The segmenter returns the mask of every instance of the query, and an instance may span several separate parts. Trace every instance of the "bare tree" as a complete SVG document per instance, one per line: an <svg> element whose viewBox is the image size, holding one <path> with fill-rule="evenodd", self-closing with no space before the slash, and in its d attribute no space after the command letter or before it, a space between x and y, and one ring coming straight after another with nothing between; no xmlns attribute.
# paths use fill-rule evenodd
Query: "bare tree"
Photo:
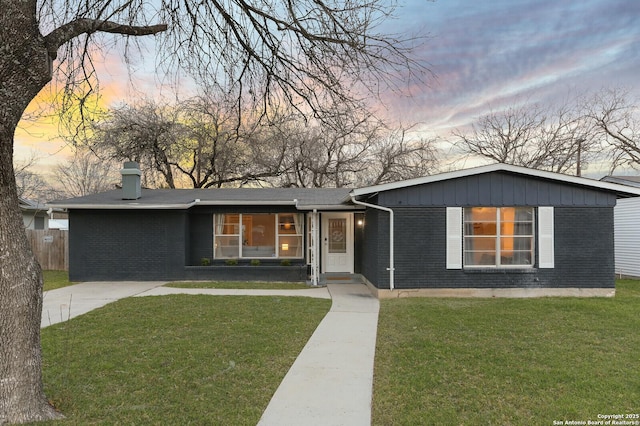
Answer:
<svg viewBox="0 0 640 426"><path fill-rule="evenodd" d="M243 110L241 102L251 101L265 116L276 103L291 103L301 111L323 117L322 109L326 102L349 104L357 103L361 94L357 89L368 89L374 94L395 75L403 82L415 68L404 41L380 33L375 27L393 10L393 2L380 0L356 1L284 0L280 2L237 0L222 1L166 0L155 2L139 0L0 0L0 44L2 51L0 60L0 260L0 423L36 421L61 417L49 404L43 392L41 376L40 326L42 303L42 273L30 249L22 228L12 161L15 129L27 105L51 81L54 74L62 80L64 106L77 106L80 118L87 103L86 96L96 90L96 77L92 61L100 46L115 45L106 36L140 36L160 34L160 67L186 70L236 97L239 112Z"/></svg>
<svg viewBox="0 0 640 426"><path fill-rule="evenodd" d="M398 128L384 131L376 140L366 160L368 167L359 177L358 184L363 185L375 185L426 176L437 170L438 162L438 152L435 139L417 138L411 138L408 134L408 129Z"/></svg>
<svg viewBox="0 0 640 426"><path fill-rule="evenodd" d="M32 152L30 156L19 162L14 165L14 171L18 194L19 197L29 199L43 201L42 195L43 196L47 186L41 175L33 170L37 166L38 156Z"/></svg>
<svg viewBox="0 0 640 426"><path fill-rule="evenodd" d="M188 180L189 186L196 188L206 188L228 186L240 186L279 174L279 160L264 161L263 152L268 149L266 138L256 136L264 128L249 114L245 114L241 121L232 108L224 99L215 98L210 95L193 98L177 106L180 110L184 125L187 129L187 137L179 150L180 158L175 161L174 166Z"/></svg>
<svg viewBox="0 0 640 426"><path fill-rule="evenodd" d="M66 161L55 166L53 173L55 180L60 186L58 191L62 196L71 197L78 197L101 192L115 188L115 184L119 182L119 178L114 164L110 162L100 158L90 150L78 149L74 154L74 156Z"/></svg>
<svg viewBox="0 0 640 426"><path fill-rule="evenodd" d="M568 173L574 170L576 174L580 175L580 163L585 164L595 153L598 142L587 120L577 111L576 107L566 104L556 109L542 107L536 104L526 104L519 107L511 107L503 111L493 112L480 118L468 132L457 129L453 134L458 140L456 144L464 153L479 156L498 162L519 165L531 168L548 170L561 173Z"/></svg>
<svg viewBox="0 0 640 426"><path fill-rule="evenodd" d="M597 136L605 140L611 151L612 160L611 169L621 166L640 167L640 107L630 99L626 91L622 88L614 88L612 89L603 89L597 93L582 100L582 104L586 116L595 126Z"/></svg>
<svg viewBox="0 0 640 426"><path fill-rule="evenodd" d="M91 150L112 160L123 161L137 161L145 172L146 183L155 182L155 172L168 188L176 188L173 164L173 159L177 154L182 139L186 138L187 130L180 121L178 111L171 107L163 105L151 100L147 100L138 105L125 105L114 108L106 112L103 120L91 122L90 136L77 144L88 145Z"/></svg>
<svg viewBox="0 0 640 426"><path fill-rule="evenodd" d="M291 187L339 187L377 184L427 175L434 170L437 162L434 140L410 139L406 128L389 129L380 121L366 113L343 110L334 116L333 126L329 127L317 123L303 122L295 113L285 114L277 125L273 124L258 134L263 138L267 137L270 142L262 145L270 148L255 161L265 161L278 165L280 172L276 178L265 180L276 186Z"/></svg>
<svg viewBox="0 0 640 426"><path fill-rule="evenodd" d="M231 106L220 100L200 96L175 104L159 103L151 99L137 105L125 105L107 111L103 118L92 122L90 136L80 140L76 137L74 144L85 146L104 157L119 161L135 161L140 163L143 174L143 183L149 187L182 187L205 188L244 184L277 174L278 164L255 160L264 144L263 139L254 135L263 127L249 120L249 113L244 116L243 122L238 122L238 116Z"/></svg>

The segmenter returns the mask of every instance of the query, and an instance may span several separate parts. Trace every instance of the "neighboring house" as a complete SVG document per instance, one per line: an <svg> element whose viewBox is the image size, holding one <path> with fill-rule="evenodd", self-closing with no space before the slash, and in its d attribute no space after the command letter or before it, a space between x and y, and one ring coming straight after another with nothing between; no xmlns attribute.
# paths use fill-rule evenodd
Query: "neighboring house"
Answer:
<svg viewBox="0 0 640 426"><path fill-rule="evenodd" d="M52 208L44 203L19 197L19 205L22 215L25 229L40 230L57 229L64 230L68 230L68 221L66 212L59 208Z"/></svg>
<svg viewBox="0 0 640 426"><path fill-rule="evenodd" d="M504 296L521 297L554 295L610 296L615 293L614 262L613 213L617 198L640 196L640 188L500 164L492 165L359 189L284 189L140 190L140 173L135 163L127 163L123 172L123 189L52 203L55 207L68 209L70 224L70 277L71 281L100 280L306 280L314 284L355 276L361 278L380 298L419 295L446 296Z"/></svg>
<svg viewBox="0 0 640 426"><path fill-rule="evenodd" d="M640 198L627 198L619 201L614 210L615 246L615 271L617 275L629 277L640 277ZM603 181L627 185L636 188L640 188L640 176L608 176L602 179Z"/></svg>
<svg viewBox="0 0 640 426"><path fill-rule="evenodd" d="M44 230L49 229L49 216L47 212L48 208L45 204L35 201L20 197L19 200L19 205L22 215L25 229Z"/></svg>

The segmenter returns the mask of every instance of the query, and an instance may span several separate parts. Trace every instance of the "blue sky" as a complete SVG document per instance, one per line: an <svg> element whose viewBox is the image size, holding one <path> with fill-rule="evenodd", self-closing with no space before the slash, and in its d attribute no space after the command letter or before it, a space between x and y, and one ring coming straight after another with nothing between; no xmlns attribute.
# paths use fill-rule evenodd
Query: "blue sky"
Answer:
<svg viewBox="0 0 640 426"><path fill-rule="evenodd" d="M422 127L444 135L453 128L465 126L484 113L518 102L555 102L604 87L625 87L637 96L640 71L640 0L436 0L407 0L404 7L399 10L401 27L427 32L430 36L419 51L435 75L426 87L413 88L413 99L386 99L389 116L402 117L405 122L422 123Z"/></svg>
<svg viewBox="0 0 640 426"><path fill-rule="evenodd" d="M625 87L636 96L640 95L640 0L399 0L398 18L387 24L396 31L427 34L428 38L418 52L434 74L425 84L409 88L414 97L408 98L390 94L383 97L387 117L405 124L419 124L419 129L446 137L456 128L463 128L485 113L519 102L555 102L604 87ZM30 148L40 150L46 158L54 157L62 144L32 141L46 139L47 129L32 128L16 137L16 154L24 157ZM113 65L108 72L101 71L102 84L109 89L105 94L112 101L123 101L132 92L126 73ZM139 79L136 85L147 93L154 93L152 78ZM120 82L121 87L112 87L113 82ZM142 68L133 74L142 74Z"/></svg>

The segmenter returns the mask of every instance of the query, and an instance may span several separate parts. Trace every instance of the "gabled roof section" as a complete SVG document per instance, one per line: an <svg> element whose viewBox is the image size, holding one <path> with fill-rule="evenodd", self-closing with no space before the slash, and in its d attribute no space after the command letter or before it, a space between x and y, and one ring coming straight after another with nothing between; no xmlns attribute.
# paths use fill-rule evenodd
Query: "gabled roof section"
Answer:
<svg viewBox="0 0 640 426"><path fill-rule="evenodd" d="M300 210L327 209L351 209L355 207L348 203L350 188L221 188L219 189L142 189L140 198L135 200L122 200L122 190L114 190L98 194L52 202L48 204L58 208L75 209L187 209L196 205L213 206L279 206L294 206Z"/></svg>
<svg viewBox="0 0 640 426"><path fill-rule="evenodd" d="M636 188L615 183L602 181L586 178L573 176L512 165L501 163L497 163L489 165L455 171L397 182L355 189L351 191L350 195L356 197L361 197L375 194L381 192L454 179L488 173L499 172L511 173L529 177L574 185L607 191L614 192L618 198L623 198L640 196L640 187Z"/></svg>
<svg viewBox="0 0 640 426"><path fill-rule="evenodd" d="M626 185L640 188L640 176L630 176L614 175L606 176L601 179L601 181Z"/></svg>
<svg viewBox="0 0 640 426"><path fill-rule="evenodd" d="M19 206L21 210L36 211L44 211L48 210L46 204L38 202L38 201L28 199L23 197L19 197Z"/></svg>

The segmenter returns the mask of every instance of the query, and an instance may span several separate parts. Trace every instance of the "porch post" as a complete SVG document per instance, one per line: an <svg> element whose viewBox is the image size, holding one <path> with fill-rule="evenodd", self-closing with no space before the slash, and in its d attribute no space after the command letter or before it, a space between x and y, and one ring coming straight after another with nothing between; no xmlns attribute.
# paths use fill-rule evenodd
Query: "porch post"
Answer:
<svg viewBox="0 0 640 426"><path fill-rule="evenodd" d="M318 233L319 229L317 221L318 214L315 208L311 214L311 233L310 250L311 278L311 284L316 287L319 283L318 252L318 245L319 237Z"/></svg>

